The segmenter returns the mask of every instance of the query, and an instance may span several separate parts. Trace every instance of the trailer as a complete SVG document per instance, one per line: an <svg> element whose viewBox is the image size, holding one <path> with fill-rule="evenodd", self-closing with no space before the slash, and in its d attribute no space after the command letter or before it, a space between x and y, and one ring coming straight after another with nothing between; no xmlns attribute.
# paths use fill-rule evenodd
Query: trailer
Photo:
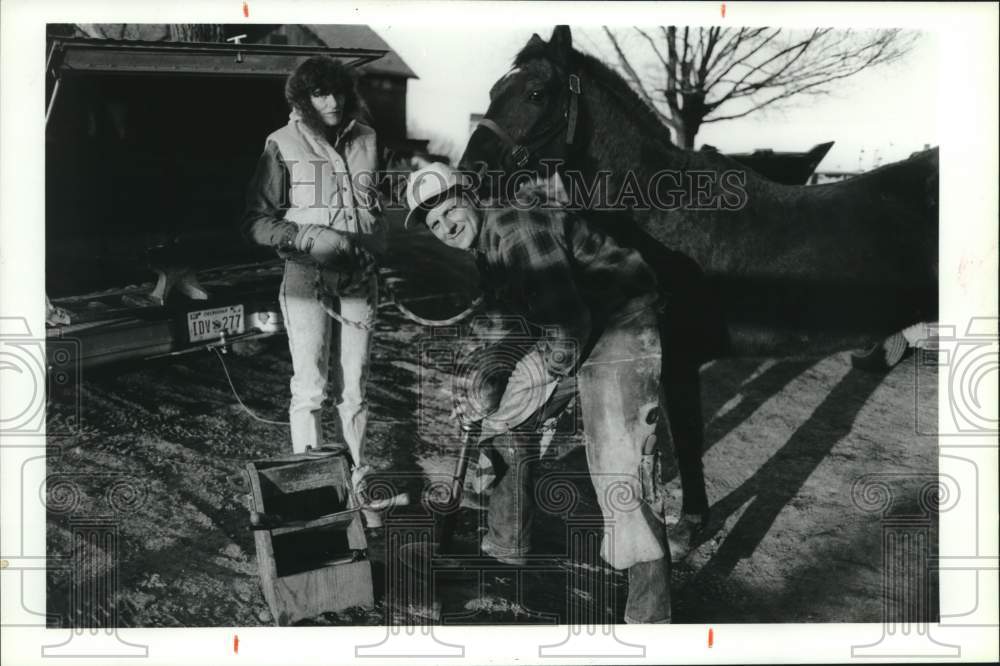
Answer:
<svg viewBox="0 0 1000 666"><path fill-rule="evenodd" d="M798 152L792 151L775 151L771 149L760 149L747 153L726 153L727 156L748 167L772 181L787 185L806 185L812 178L815 185L814 172L836 142L830 141L816 145L807 151ZM701 150L718 152L718 148L707 144L702 146Z"/></svg>
<svg viewBox="0 0 1000 666"><path fill-rule="evenodd" d="M249 246L238 233L244 193L267 135L288 121L283 89L285 78L303 59L323 53L356 67L383 57L387 50L231 43L155 42L50 36L48 40L45 175L47 334L49 354L60 353L59 364L88 368L124 361L181 354L284 334L277 298L283 263L270 249Z"/></svg>

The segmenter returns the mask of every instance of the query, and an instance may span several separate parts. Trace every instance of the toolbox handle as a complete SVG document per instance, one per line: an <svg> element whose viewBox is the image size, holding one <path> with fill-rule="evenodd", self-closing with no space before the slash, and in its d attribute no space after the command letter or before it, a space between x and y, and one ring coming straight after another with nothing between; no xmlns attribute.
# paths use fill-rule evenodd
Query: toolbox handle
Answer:
<svg viewBox="0 0 1000 666"><path fill-rule="evenodd" d="M250 492L250 485L249 480L246 475L247 474L245 470L241 470L240 472L226 476L226 480L234 489L246 492Z"/></svg>
<svg viewBox="0 0 1000 666"><path fill-rule="evenodd" d="M384 511L395 506L409 506L409 494L403 493L390 498L374 501L368 504L343 511L325 515L311 520L286 520L281 515L256 511L250 512L250 520L251 528L255 530L270 530L274 536L330 526L345 526L349 524L355 519L357 512L363 509L379 511Z"/></svg>

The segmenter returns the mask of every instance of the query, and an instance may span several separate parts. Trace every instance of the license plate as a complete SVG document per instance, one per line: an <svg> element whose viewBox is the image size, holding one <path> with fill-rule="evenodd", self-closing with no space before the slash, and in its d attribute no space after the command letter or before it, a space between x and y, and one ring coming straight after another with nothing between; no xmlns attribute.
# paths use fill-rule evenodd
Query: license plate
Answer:
<svg viewBox="0 0 1000 666"><path fill-rule="evenodd" d="M243 333L245 329L244 312L243 304L190 312L187 319L190 342L196 342L218 338L223 331L230 335Z"/></svg>

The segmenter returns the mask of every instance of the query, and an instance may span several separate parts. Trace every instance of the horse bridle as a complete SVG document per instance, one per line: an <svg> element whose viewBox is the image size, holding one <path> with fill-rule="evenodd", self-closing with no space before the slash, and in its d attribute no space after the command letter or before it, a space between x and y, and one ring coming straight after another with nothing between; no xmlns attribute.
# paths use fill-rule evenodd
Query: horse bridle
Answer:
<svg viewBox="0 0 1000 666"><path fill-rule="evenodd" d="M515 142L508 132L491 119L485 117L478 122L478 126L486 128L499 138L506 148L510 150L510 157L517 168L523 168L534 153L549 142L551 138L565 127L566 131L566 145L573 145L578 115L579 99L581 92L579 76L572 74L568 77L569 101L566 111L561 119L529 141L527 139L522 143Z"/></svg>

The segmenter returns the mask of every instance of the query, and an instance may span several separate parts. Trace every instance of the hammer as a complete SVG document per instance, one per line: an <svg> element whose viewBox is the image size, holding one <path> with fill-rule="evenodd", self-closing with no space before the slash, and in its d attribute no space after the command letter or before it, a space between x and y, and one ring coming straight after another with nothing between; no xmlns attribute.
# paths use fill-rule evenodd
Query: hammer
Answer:
<svg viewBox="0 0 1000 666"><path fill-rule="evenodd" d="M464 482L468 469L471 446L474 440L473 425L463 423L461 440L450 488L450 499L455 509L443 517L436 527L435 540L429 543L425 542L408 543L399 548L398 557L404 566L422 575L426 573L425 568L430 559L451 551L459 513L459 508L464 488ZM424 567L420 566L417 562L425 562Z"/></svg>
<svg viewBox="0 0 1000 666"><path fill-rule="evenodd" d="M450 493L450 500L455 506L455 510L445 515L440 526L437 542L439 551L446 552L450 550L459 512L459 508L464 490L464 483L468 468L469 460L469 453L473 430L472 425L462 423L462 436L455 468L452 477Z"/></svg>

